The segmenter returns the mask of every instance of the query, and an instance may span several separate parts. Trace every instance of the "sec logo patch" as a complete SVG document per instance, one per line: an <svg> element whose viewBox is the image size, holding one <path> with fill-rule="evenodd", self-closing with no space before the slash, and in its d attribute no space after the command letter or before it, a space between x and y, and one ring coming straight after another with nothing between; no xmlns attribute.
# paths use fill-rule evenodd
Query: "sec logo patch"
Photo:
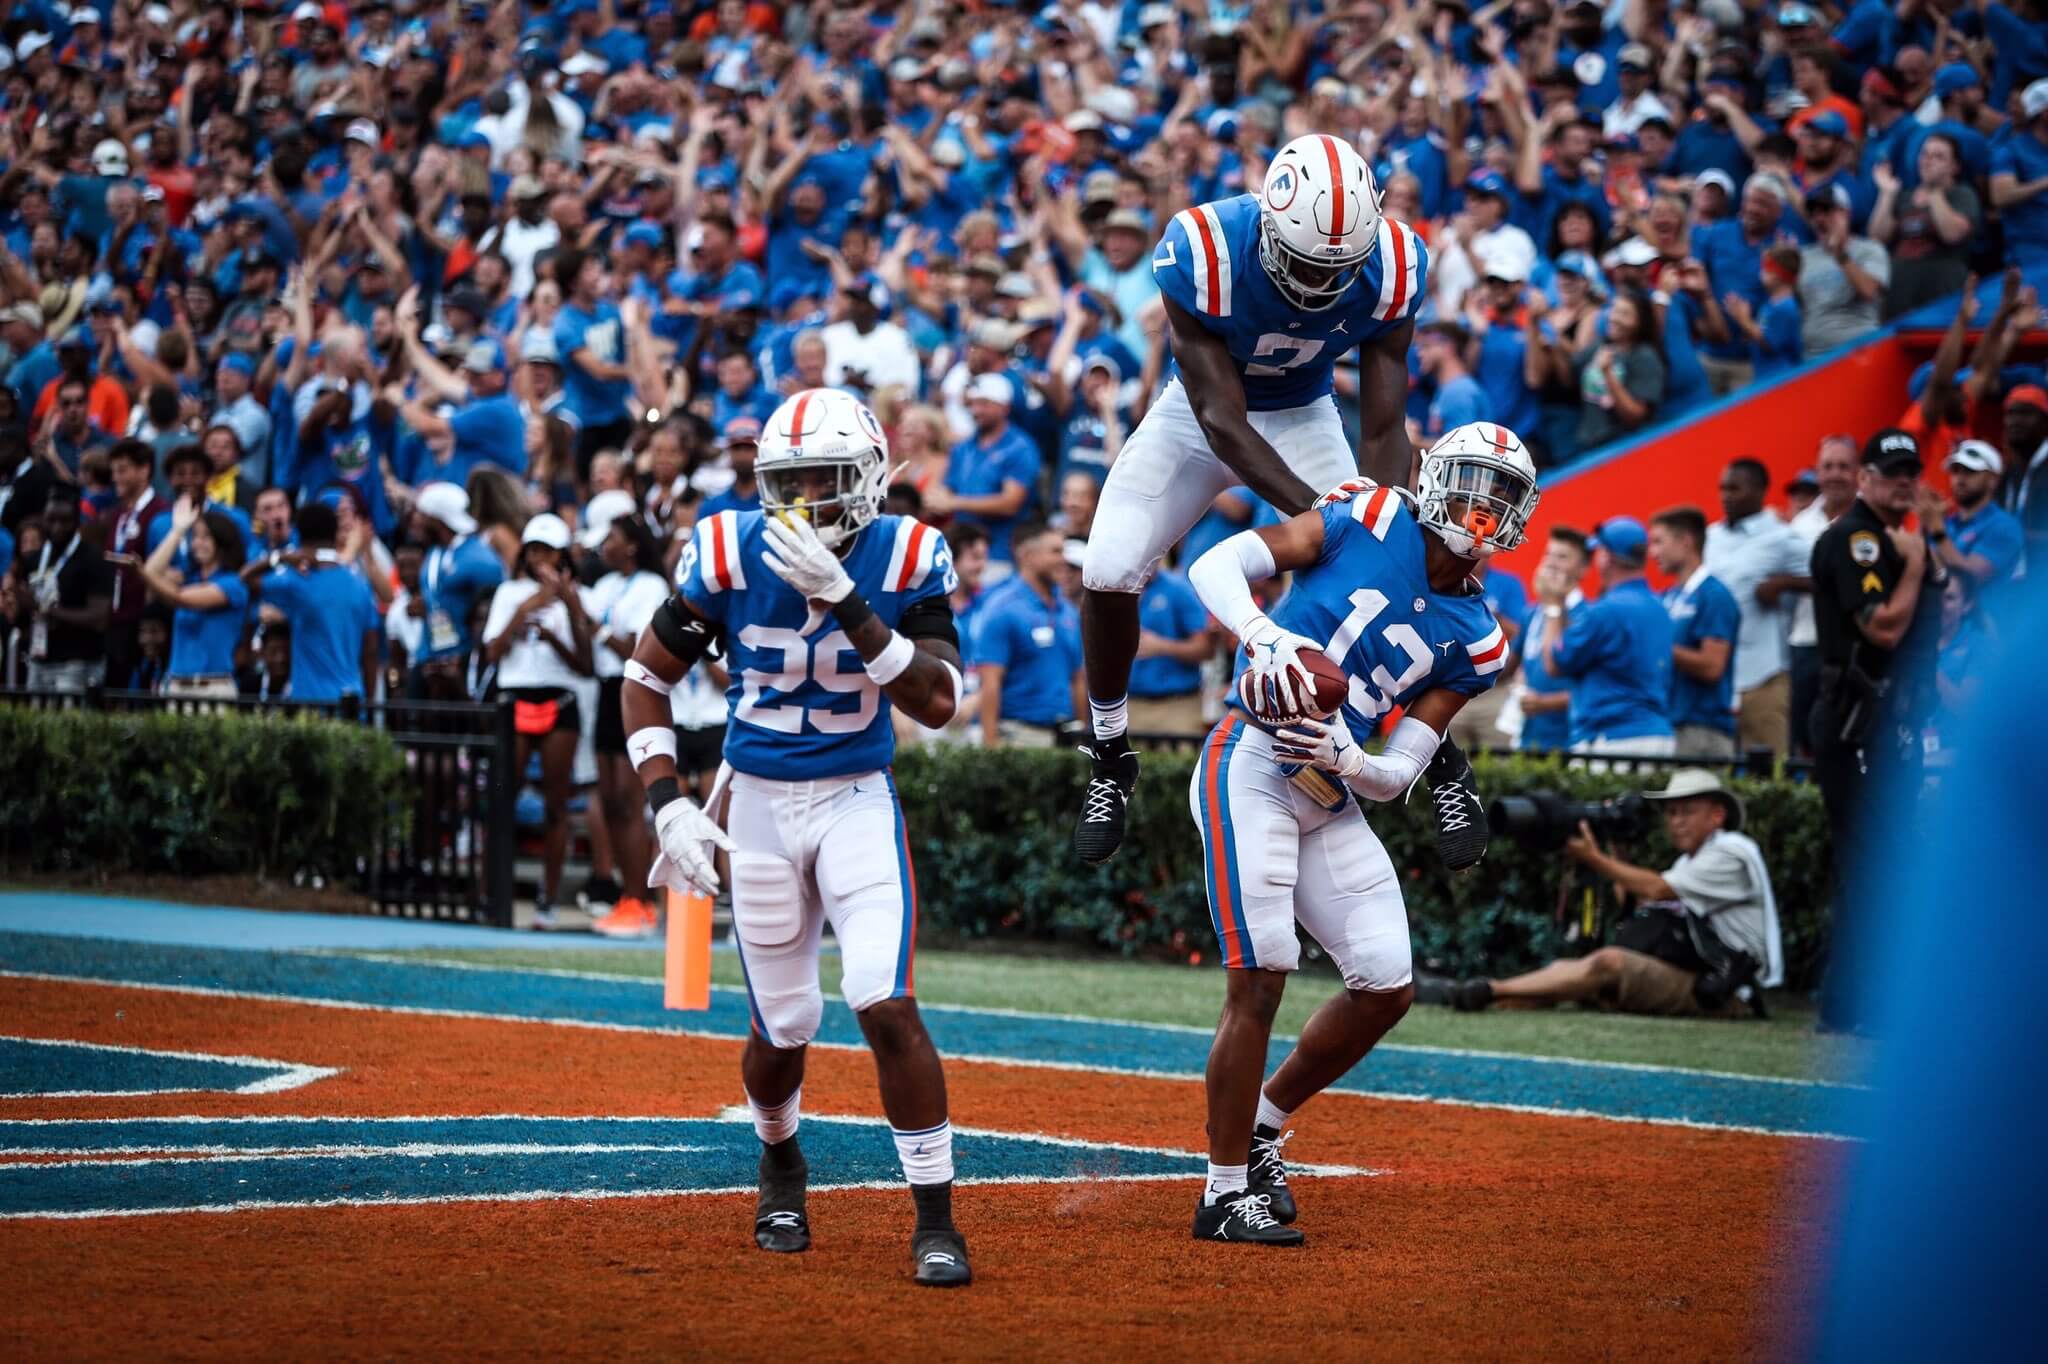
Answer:
<svg viewBox="0 0 2048 1364"><path fill-rule="evenodd" d="M1292 205L1298 193L1298 181L1291 168L1283 167L1275 173L1268 183L1266 197L1268 207L1275 211L1283 211Z"/></svg>
<svg viewBox="0 0 2048 1364"><path fill-rule="evenodd" d="M1852 534L1849 544L1851 559L1859 566L1868 567L1877 563L1881 553L1881 547L1877 536L1871 532L1865 531Z"/></svg>

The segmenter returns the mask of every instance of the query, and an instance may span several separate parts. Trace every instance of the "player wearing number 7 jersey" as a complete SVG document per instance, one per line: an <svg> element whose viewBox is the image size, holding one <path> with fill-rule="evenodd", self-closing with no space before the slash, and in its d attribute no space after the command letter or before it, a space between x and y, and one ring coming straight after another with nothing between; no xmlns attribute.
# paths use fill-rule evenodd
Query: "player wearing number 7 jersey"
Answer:
<svg viewBox="0 0 2048 1364"><path fill-rule="evenodd" d="M1287 523L1233 536L1198 559L1190 579L1211 613L1250 647L1250 666L1236 693L1260 707L1254 714L1236 700L1205 744L1189 800L1203 839L1210 905L1227 971L1226 1002L1207 1066L1210 1179L1194 1225L1198 1239L1299 1244L1281 1153L1290 1114L1357 1064L1408 1008L1413 992L1408 926L1396 869L1352 798L1383 802L1403 796L1437 753L1446 727L1468 698L1490 688L1506 660L1505 639L1474 577L1490 554L1518 546L1537 499L1534 465L1513 432L1475 423L1449 432L1423 459L1415 510L1405 492L1354 479ZM1319 941L1340 970L1345 989L1310 1018L1295 1048L1261 1087L1269 1034L1288 974L1298 967L1297 919ZM1315 696L1300 654L1320 652L1347 674L1348 701L1327 723L1299 713ZM1268 618L1253 599L1250 582L1292 572L1293 587ZM1395 705L1408 708L1379 755L1368 755L1360 745Z"/></svg>
<svg viewBox="0 0 2048 1364"><path fill-rule="evenodd" d="M1288 516L1305 511L1320 493L1361 472L1388 486L1407 486L1413 454L1403 423L1413 319L1426 291L1426 252L1413 231L1381 216L1379 191L1364 160L1340 138L1317 134L1290 141L1269 163L1261 191L1192 208L1175 215L1153 253L1153 270L1164 301L1175 372L1111 465L1083 562L1082 630L1095 766L1073 837L1075 853L1090 864L1105 861L1118 849L1139 763L1126 737L1127 689L1139 642L1139 596L1160 559L1227 488L1243 483ZM1355 461L1333 398L1335 362L1361 347L1360 394L1363 438Z"/></svg>
<svg viewBox="0 0 2048 1364"><path fill-rule="evenodd" d="M796 1137L806 1049L821 1020L819 952L823 923L830 921L841 953L844 995L874 1053L882 1100L917 1211L912 1247L917 1283L958 1287L972 1278L965 1245L950 1216L953 1167L944 1075L912 995L916 892L902 814L891 774L893 706L933 729L951 720L961 693L960 654L948 596L959 585L942 535L918 521L879 514L889 471L886 439L872 412L847 393L809 389L782 403L761 435L756 470L763 510L719 513L700 521L678 567L678 587L639 639L621 694L628 749L653 804L661 851L649 883L716 890L715 848L729 851L734 931L754 1022L741 1062L746 1096L763 1149L755 1237L765 1251L808 1249L805 1166ZM678 790L668 693L716 640L724 644L732 707L719 777L703 811Z"/></svg>

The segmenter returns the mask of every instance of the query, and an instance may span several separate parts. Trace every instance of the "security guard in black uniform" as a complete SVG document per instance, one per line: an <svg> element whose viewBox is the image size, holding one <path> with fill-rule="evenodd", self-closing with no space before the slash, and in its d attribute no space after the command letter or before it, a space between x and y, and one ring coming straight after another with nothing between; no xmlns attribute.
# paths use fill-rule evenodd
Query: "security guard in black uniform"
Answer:
<svg viewBox="0 0 2048 1364"><path fill-rule="evenodd" d="M1863 450L1858 499L1816 541L1810 566L1821 669L1819 693L1810 714L1816 773L1825 802L1835 861L1830 965L1822 996L1821 1026L1843 1030L1857 1026L1853 978L1876 901L1858 863L1892 814L1909 807L1921 784L1922 728L1935 700L1933 676L1939 631L1941 567L1922 535L1900 528L1914 506L1923 464L1917 439L1893 427L1874 434Z"/></svg>

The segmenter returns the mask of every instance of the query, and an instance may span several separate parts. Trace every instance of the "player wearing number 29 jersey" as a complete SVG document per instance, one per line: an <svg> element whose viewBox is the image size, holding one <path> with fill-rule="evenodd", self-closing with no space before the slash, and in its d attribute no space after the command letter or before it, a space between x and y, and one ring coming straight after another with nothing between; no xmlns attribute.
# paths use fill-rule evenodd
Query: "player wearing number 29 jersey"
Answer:
<svg viewBox="0 0 2048 1364"><path fill-rule="evenodd" d="M888 701L867 674L848 636L829 615L819 616L763 563L765 513L726 511L700 521L678 567L677 584L683 599L697 614L724 628L730 713L723 758L736 772L777 779L815 779L875 772L890 765L895 746ZM848 576L882 621L894 630L906 612L922 601L944 602L958 583L942 533L919 521L885 514L861 531L842 561Z"/></svg>
<svg viewBox="0 0 2048 1364"><path fill-rule="evenodd" d="M678 568L678 587L638 642L622 690L628 752L647 787L662 851L649 880L710 894L720 888L719 848L730 855L733 936L746 984L752 1030L740 1063L750 1111L763 1146L754 1240L769 1252L808 1250L807 1169L797 1138L806 1053L823 1015L818 956L825 924L832 926L842 967L841 991L874 1051L883 1102L917 1213L911 1244L917 1283L945 1288L972 1281L965 1243L951 1219L953 1167L943 1071L913 999L917 893L902 810L888 766L893 755L892 706L928 727L944 726L958 710L961 663L948 595L958 584L942 535L918 521L880 514L890 466L885 435L871 410L846 393L820 389L793 394L768 419L756 463L763 510L719 513L700 520ZM665 696L717 639L724 642L731 712L720 773L703 809L680 794Z"/></svg>

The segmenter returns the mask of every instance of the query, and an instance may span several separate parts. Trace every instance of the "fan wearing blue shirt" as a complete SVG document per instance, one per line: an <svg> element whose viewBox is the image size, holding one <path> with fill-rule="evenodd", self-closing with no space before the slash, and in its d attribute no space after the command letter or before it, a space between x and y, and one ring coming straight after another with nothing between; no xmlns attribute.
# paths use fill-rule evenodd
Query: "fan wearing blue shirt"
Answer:
<svg viewBox="0 0 2048 1364"><path fill-rule="evenodd" d="M1032 522L1015 527L1015 575L992 589L977 607L973 656L981 682L981 730L984 745L1054 746L1057 728L1084 711L1079 613L1060 593L1056 579L1064 564L1064 537L1042 523Z"/></svg>
<svg viewBox="0 0 2048 1364"><path fill-rule="evenodd" d="M1991 157L1990 198L2000 211L2004 225L2007 263L2027 270L2048 264L2048 78L2031 82L2021 94L2023 122L1997 143Z"/></svg>
<svg viewBox="0 0 2048 1364"><path fill-rule="evenodd" d="M293 554L291 562L266 572L267 564L261 559L244 570L243 579L262 599L264 619L284 622L291 630L292 656L287 700L309 704L331 704L349 696L364 698L373 695L378 665L379 614L372 590L358 571L340 562L335 546L338 524L334 509L323 502L309 502L300 508L295 522L302 549Z"/></svg>
<svg viewBox="0 0 2048 1364"><path fill-rule="evenodd" d="M741 415L730 418L721 428L720 445L734 474L734 482L726 490L706 498L698 512L698 520L705 520L725 510L744 511L760 509L762 502L756 472L759 439L763 423L751 416Z"/></svg>
<svg viewBox="0 0 2048 1364"><path fill-rule="evenodd" d="M1603 235L1611 231L1611 214L1604 185L1591 156L1602 132L1597 118L1581 116L1559 124L1556 109L1546 114L1525 136L1515 177L1519 200L1512 218L1536 242L1551 241L1553 221L1565 203L1581 203L1594 214ZM1543 153L1547 148L1551 154L1546 164Z"/></svg>
<svg viewBox="0 0 2048 1364"><path fill-rule="evenodd" d="M554 339L563 364L567 404L580 422L577 451L579 477L587 477L589 462L600 450L624 447L632 432L632 420L627 405L632 389L626 358L624 322L616 305L604 297L605 266L599 255L571 250L557 256L557 279L569 281L563 305L554 323Z"/></svg>
<svg viewBox="0 0 2048 1364"><path fill-rule="evenodd" d="M1032 506L1041 468L1041 454L1025 434L1009 422L1015 387L1004 375L989 373L975 377L963 393L976 433L953 447L942 488L927 492L927 507L934 515L950 515L967 524L978 524L990 533L990 580L1006 577L1012 568L1012 529Z"/></svg>
<svg viewBox="0 0 2048 1364"><path fill-rule="evenodd" d="M1550 672L1571 679L1570 729L1573 752L1598 756L1637 757L1671 756L1676 744L1668 713L1673 667L1673 631L1670 618L1646 582L1647 530L1634 518L1614 517L1603 523L1593 540L1593 565L1603 588L1599 600L1565 610L1548 633L1544 658Z"/></svg>
<svg viewBox="0 0 2048 1364"><path fill-rule="evenodd" d="M434 481L466 486L470 472L480 465L492 465L521 478L527 469L526 422L518 399L509 393L509 363L501 343L486 337L470 344L461 367L468 382L469 397L445 417L419 396L408 400L401 408L401 417L418 435L445 454L419 469L409 481Z"/></svg>
<svg viewBox="0 0 2048 1364"><path fill-rule="evenodd" d="M1139 599L1139 649L1130 679L1129 726L1137 733L1199 735L1205 731L1201 692L1201 664L1216 651L1207 610L1185 577L1178 571L1160 571L1148 582Z"/></svg>
<svg viewBox="0 0 2048 1364"><path fill-rule="evenodd" d="M2025 538L2021 520L1994 500L2003 477L2004 463L1997 449L1984 441L1972 439L1959 442L1945 463L1957 509L1942 519L1945 510L1937 493L1923 489L1920 517L1923 528L1939 524L1941 529L1930 535L1932 554L1946 564L1950 572L1968 578L1973 597L2012 581L2024 555Z"/></svg>
<svg viewBox="0 0 2048 1364"><path fill-rule="evenodd" d="M1521 751L1562 752L1570 748L1570 680L1551 672L1545 657L1550 632L1561 632L1566 612L1579 608L1583 599L1577 586L1587 570L1590 553L1584 533L1567 526L1553 526L1533 581L1536 603L1525 612L1517 651L1519 699L1523 717L1518 746Z"/></svg>
<svg viewBox="0 0 2048 1364"><path fill-rule="evenodd" d="M1435 394L1429 404L1423 427L1425 435L1431 443L1452 429L1495 416L1485 391L1471 375L1464 361L1470 334L1458 322L1432 322L1416 329L1415 347L1424 375L1435 382Z"/></svg>
<svg viewBox="0 0 2048 1364"><path fill-rule="evenodd" d="M1571 71L1579 82L1579 110L1597 119L1620 95L1618 60L1620 50L1630 40L1620 26L1607 27L1605 10L1598 0L1572 0L1563 7L1555 61L1558 68Z"/></svg>
<svg viewBox="0 0 2048 1364"><path fill-rule="evenodd" d="M1677 757L1713 760L1737 757L1733 654L1741 620L1740 608L1731 591L1708 572L1702 563L1707 525L1705 515L1695 507L1678 507L1662 512L1651 521L1648 547L1661 572L1675 579L1662 598L1674 633L1670 718L1675 734Z"/></svg>
<svg viewBox="0 0 2048 1364"><path fill-rule="evenodd" d="M417 506L421 526L430 546L422 565L419 601L423 622L420 643L408 681L408 692L416 699L462 699L462 668L474 643L469 629L479 600L487 600L506 577L505 564L480 535L463 489L448 483L429 483L419 491Z"/></svg>

